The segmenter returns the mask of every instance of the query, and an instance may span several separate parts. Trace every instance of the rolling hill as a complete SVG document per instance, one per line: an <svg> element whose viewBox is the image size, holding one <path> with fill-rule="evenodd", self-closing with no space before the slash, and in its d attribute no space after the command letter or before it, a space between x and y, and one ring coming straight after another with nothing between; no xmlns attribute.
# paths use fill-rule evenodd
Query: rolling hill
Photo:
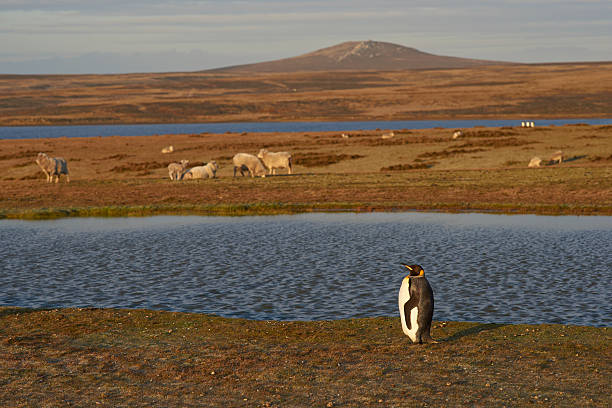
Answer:
<svg viewBox="0 0 612 408"><path fill-rule="evenodd" d="M506 62L473 59L435 55L417 50L417 49L391 43L374 41L350 41L295 57L264 62L226 67L210 70L206 72L255 72L260 73L271 72L326 71L388 71L414 69L468 68L485 65L510 64Z"/></svg>

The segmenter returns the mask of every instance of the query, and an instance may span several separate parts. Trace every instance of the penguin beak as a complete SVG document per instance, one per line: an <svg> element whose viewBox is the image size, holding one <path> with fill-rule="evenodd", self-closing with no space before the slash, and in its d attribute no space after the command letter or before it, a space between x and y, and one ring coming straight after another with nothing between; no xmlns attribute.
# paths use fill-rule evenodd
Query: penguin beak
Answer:
<svg viewBox="0 0 612 408"><path fill-rule="evenodd" d="M413 270L409 265L401 263L403 264L400 264L408 269L408 270L413 271Z"/></svg>

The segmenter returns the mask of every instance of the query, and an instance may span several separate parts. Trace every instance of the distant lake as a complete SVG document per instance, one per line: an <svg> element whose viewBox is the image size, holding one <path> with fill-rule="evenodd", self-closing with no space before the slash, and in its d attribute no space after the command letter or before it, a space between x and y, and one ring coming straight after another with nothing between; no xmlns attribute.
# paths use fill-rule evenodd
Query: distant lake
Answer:
<svg viewBox="0 0 612 408"><path fill-rule="evenodd" d="M493 127L512 126L520 126L522 120L485 120L424 120L402 121L345 121L323 122L258 122L182 124L144 124L122 125L89 125L67 126L34 126L0 127L0 139L24 139L70 137L143 136L162 134L179 134L218 133L230 132L234 133L253 132L294 132L347 131L385 129L423 129L439 127L446 128L471 128L477 126ZM593 125L603 125L612 124L612 119L592 118L588 119L566 119L534 120L536 126L561 125L581 123Z"/></svg>
<svg viewBox="0 0 612 408"><path fill-rule="evenodd" d="M277 320L315 320L398 315L396 295L406 271L401 262L422 264L435 292L435 319L507 323L555 323L600 326L612 325L612 217L604 217L414 213L308 214L285 216L229 217L172 216L133 218L79 218L42 221L0 220L0 305L45 308L74 307L137 308L217 314L221 316Z"/></svg>

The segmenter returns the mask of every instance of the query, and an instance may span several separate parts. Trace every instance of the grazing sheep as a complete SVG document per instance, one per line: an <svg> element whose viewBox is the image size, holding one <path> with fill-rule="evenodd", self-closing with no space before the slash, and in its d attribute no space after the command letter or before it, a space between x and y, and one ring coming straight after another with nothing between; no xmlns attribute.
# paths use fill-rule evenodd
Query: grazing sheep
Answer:
<svg viewBox="0 0 612 408"><path fill-rule="evenodd" d="M244 176L244 172L247 171L249 172L252 178L256 176L266 177L266 169L264 165L259 158L253 155L245 153L238 153L233 157L234 171L234 177L236 177L236 171L240 170L241 175Z"/></svg>
<svg viewBox="0 0 612 408"><path fill-rule="evenodd" d="M171 180L179 180L185 169L189 163L189 160L181 160L180 163L170 163L168 166L169 176Z"/></svg>
<svg viewBox="0 0 612 408"><path fill-rule="evenodd" d="M203 166L198 166L194 167L183 173L182 179L199 179L216 178L216 172L219 168L216 161L212 161Z"/></svg>
<svg viewBox="0 0 612 408"><path fill-rule="evenodd" d="M452 139L456 139L463 136L464 134L462 130L455 130L452 136Z"/></svg>
<svg viewBox="0 0 612 408"><path fill-rule="evenodd" d="M162 154L172 153L174 150L173 146L171 144L170 146L164 147L161 151Z"/></svg>
<svg viewBox="0 0 612 408"><path fill-rule="evenodd" d="M562 151L557 151L551 156L550 160L551 164L558 163L562 163L564 156Z"/></svg>
<svg viewBox="0 0 612 408"><path fill-rule="evenodd" d="M258 154L257 157L262 160L263 164L269 170L269 174L275 174L277 168L281 169L286 167L288 170L288 174L292 174L292 157L290 153L286 152L270 152L265 149L261 149Z"/></svg>
<svg viewBox="0 0 612 408"><path fill-rule="evenodd" d="M386 133L382 134L381 138L384 139L390 139L394 137L395 136L394 131L393 131Z"/></svg>
<svg viewBox="0 0 612 408"><path fill-rule="evenodd" d="M540 157L534 156L530 161L528 165L529 168L536 168L541 166L542 160Z"/></svg>
<svg viewBox="0 0 612 408"><path fill-rule="evenodd" d="M345 133L342 133L341 136L343 139L348 139L349 137L349 135Z"/></svg>
<svg viewBox="0 0 612 408"><path fill-rule="evenodd" d="M55 183L58 183L61 174L66 174L66 182L70 181L68 169L66 160L62 158L51 158L46 154L41 152L37 154L36 162L41 169L45 174L47 178L47 182L52 182L54 177L56 176Z"/></svg>

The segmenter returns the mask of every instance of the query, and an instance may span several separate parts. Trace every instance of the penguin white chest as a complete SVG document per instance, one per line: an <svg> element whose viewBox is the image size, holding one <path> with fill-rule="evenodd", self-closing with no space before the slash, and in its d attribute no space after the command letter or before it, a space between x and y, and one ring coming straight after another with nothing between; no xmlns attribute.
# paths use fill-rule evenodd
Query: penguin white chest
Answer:
<svg viewBox="0 0 612 408"><path fill-rule="evenodd" d="M409 310L409 316L406 316L405 304L410 300L410 278L405 278L401 285L398 297L398 304L403 332L414 342L416 342L416 334L418 330L418 307L415 306Z"/></svg>

